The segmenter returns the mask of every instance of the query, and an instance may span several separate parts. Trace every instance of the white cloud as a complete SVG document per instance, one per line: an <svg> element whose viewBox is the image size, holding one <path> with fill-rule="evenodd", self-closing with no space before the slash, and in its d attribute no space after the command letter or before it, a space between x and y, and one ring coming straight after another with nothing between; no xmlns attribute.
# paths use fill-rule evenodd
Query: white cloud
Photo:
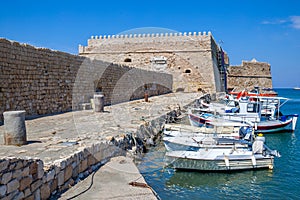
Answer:
<svg viewBox="0 0 300 200"><path fill-rule="evenodd" d="M296 29L300 29L300 16L290 16L289 18L285 19L268 20L265 20L261 22L262 24L269 25L289 25L293 28Z"/></svg>
<svg viewBox="0 0 300 200"><path fill-rule="evenodd" d="M300 29L300 16L291 16L290 18L292 25L292 27L296 29Z"/></svg>
<svg viewBox="0 0 300 200"><path fill-rule="evenodd" d="M263 21L262 24L269 24L274 25L283 24L287 22L287 20L279 19L280 20L275 20L271 21L267 20Z"/></svg>

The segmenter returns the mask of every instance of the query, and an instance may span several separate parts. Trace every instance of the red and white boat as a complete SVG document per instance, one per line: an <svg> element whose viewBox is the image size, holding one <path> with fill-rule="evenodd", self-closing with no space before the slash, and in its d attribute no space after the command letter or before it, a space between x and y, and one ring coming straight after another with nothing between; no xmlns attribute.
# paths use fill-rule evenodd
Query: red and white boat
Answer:
<svg viewBox="0 0 300 200"><path fill-rule="evenodd" d="M276 92L272 90L268 90L265 92L260 92L259 88L258 87L254 87L256 88L250 91L243 90L241 91L230 91L229 94L234 96L238 99L242 97L258 97L256 96L261 97L276 97L278 95L277 92Z"/></svg>
<svg viewBox="0 0 300 200"><path fill-rule="evenodd" d="M256 132L264 132L262 133L275 132L284 130L295 131L298 115L299 114L287 115L282 115L279 108L289 100L287 98L279 97L257 97L255 102L249 100L249 98L245 99L235 100L234 106L228 104L225 109L225 113L219 113L219 115L215 115L210 113L194 113L190 110L188 115L191 125L195 126L212 125L212 122L223 120L224 122L228 123L231 121L246 122L244 123L252 124ZM269 107L267 106L269 113L264 113L262 114L261 110L264 104L267 105L266 102L277 102L276 105L272 104L271 103Z"/></svg>

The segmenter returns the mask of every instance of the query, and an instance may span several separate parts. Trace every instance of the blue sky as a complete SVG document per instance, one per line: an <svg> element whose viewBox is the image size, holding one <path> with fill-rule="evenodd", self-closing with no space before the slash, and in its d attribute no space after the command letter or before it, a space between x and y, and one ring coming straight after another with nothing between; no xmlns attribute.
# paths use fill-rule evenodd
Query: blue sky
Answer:
<svg viewBox="0 0 300 200"><path fill-rule="evenodd" d="M300 0L287 0L283 1L275 0L254 0L192 1L160 1L156 0L146 1L99 1L70 1L66 0L22 1L1 1L0 24L0 37L40 47L45 47L56 50L77 54L79 44L86 46L87 40L91 35L112 35L132 29L146 27L157 27L169 29L181 32L194 32L211 31L216 40L229 55L231 65L240 65L243 60L250 60L254 58L259 61L270 63L274 87L289 87L300 86Z"/></svg>

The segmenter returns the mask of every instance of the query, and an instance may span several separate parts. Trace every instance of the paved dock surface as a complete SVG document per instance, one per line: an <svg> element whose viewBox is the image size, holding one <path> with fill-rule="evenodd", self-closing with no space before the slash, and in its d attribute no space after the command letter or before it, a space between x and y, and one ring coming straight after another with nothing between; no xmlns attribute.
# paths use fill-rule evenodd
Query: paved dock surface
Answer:
<svg viewBox="0 0 300 200"><path fill-rule="evenodd" d="M39 158L43 160L45 165L50 164L54 161L65 157L78 150L80 150L88 144L93 144L95 141L100 142L108 138L123 134L127 132L136 132L137 128L142 124L165 114L178 106L183 107L200 96L200 93L173 93L149 98L149 103L143 100L139 100L118 104L111 106L106 106L103 113L97 112L93 112L93 110L88 110L69 112L56 115L48 116L30 120L26 120L26 127L28 144L21 146L3 146L4 126L0 126L0 158L9 156L13 157L17 156L21 158L26 157Z"/></svg>
<svg viewBox="0 0 300 200"><path fill-rule="evenodd" d="M108 140L109 138L121 135L130 132L134 133L142 125L160 117L173 110L179 107L182 108L202 95L198 93L173 93L149 98L149 103L142 100L127 102L105 107L105 112L99 113L92 110L88 110L69 112L56 115L42 117L26 121L27 138L28 144L21 146L11 146L3 145L3 139L5 130L4 126L0 126L0 158L8 157L29 158L37 158L43 160L45 167L52 165L55 161L68 157L77 151L79 151L93 144ZM149 188L137 188L127 184L139 177L138 181L144 181L134 164L126 158L119 158L106 164L99 169L94 176L94 183L91 189L86 193L84 197L81 195L78 199L155 199L155 197ZM67 192L62 198L67 198L80 192L89 186L92 177L91 174L88 178L74 186L78 189L68 189L75 192Z"/></svg>
<svg viewBox="0 0 300 200"><path fill-rule="evenodd" d="M133 162L129 157L116 157L111 159L111 161L106 164L97 171L84 180L78 183L63 194L59 199L62 200L66 200L71 198L77 200L81 199L98 200L106 199L123 200L137 200L144 199L151 200L157 199L153 193L150 188L144 187L140 187L129 185L130 182L135 181L139 183L146 184L144 179L139 172L137 168ZM86 190L87 191L78 196L76 195Z"/></svg>

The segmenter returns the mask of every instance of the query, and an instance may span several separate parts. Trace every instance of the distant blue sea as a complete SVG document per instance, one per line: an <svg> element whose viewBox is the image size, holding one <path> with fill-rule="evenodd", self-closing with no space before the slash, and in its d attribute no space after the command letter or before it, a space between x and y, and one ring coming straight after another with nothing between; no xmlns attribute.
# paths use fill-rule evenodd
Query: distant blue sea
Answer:
<svg viewBox="0 0 300 200"><path fill-rule="evenodd" d="M265 134L267 144L270 148L277 149L281 154L282 158L275 158L275 163L273 171L268 169L255 171L247 171L227 173L218 173L196 172L178 171L168 168L163 168L164 164L163 160L165 152L163 144L161 143L149 151L142 159L138 166L139 170L143 175L149 185L154 189L161 199L166 200L170 199L174 200L189 199L252 199L286 199L300 199L300 119L298 119L297 126L295 132L285 132L270 134ZM278 92L278 96L286 97L291 99L280 110L285 114L300 114L300 90L286 89L274 89Z"/></svg>

